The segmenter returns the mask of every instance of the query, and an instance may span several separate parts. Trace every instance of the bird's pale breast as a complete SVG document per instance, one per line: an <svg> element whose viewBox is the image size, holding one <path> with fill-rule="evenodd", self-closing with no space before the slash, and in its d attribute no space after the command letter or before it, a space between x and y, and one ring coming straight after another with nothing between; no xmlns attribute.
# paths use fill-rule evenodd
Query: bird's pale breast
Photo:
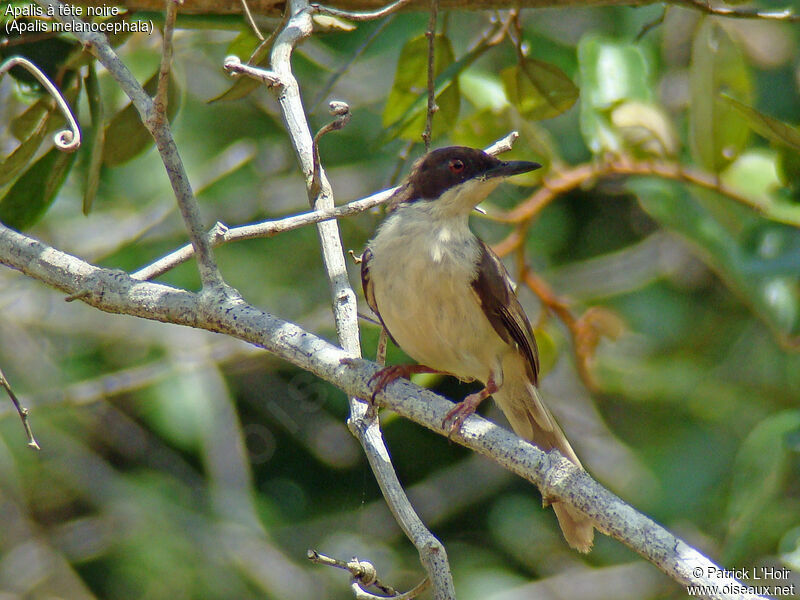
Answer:
<svg viewBox="0 0 800 600"><path fill-rule="evenodd" d="M422 364L451 373L463 379L488 380L489 368L499 370L503 356L511 349L496 333L481 309L471 284L475 277L479 252L478 241L469 229L466 217L447 220L439 227L432 227L424 206L398 209L416 211L413 215L406 214L402 220L393 215L386 220L370 244L373 256L369 267L377 306L386 327L405 352Z"/></svg>

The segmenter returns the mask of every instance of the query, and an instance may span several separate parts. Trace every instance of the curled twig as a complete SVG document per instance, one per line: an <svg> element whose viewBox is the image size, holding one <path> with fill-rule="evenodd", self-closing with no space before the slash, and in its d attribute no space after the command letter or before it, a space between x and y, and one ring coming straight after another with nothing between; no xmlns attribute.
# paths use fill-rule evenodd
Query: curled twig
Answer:
<svg viewBox="0 0 800 600"><path fill-rule="evenodd" d="M377 576L377 570L371 562L361 560L355 557L347 562L322 554L310 548L307 552L307 558L314 563L333 567L349 571L353 579L351 587L357 600L384 600L388 598L395 600L412 600L429 587L429 580L426 578L411 590L401 594L388 585L382 583ZM370 593L363 588L373 586L383 592L381 596Z"/></svg>
<svg viewBox="0 0 800 600"><path fill-rule="evenodd" d="M312 173L313 178L311 187L313 196L315 196L320 187L321 174L320 170L319 141L322 136L332 131L339 130L346 126L351 117L350 108L348 104L342 101L331 101L329 104L329 111L336 118L321 128L313 138L312 143L313 166Z"/></svg>
<svg viewBox="0 0 800 600"><path fill-rule="evenodd" d="M78 149L81 143L81 133L77 122L67 102L59 90L35 64L22 57L15 56L10 58L0 66L0 78L13 67L20 66L24 68L32 74L55 100L58 106L68 123L68 128L57 132L54 137L54 143L61 151L72 152Z"/></svg>
<svg viewBox="0 0 800 600"><path fill-rule="evenodd" d="M29 411L27 408L23 407L14 393L3 372L0 368L0 387L4 388L12 401L19 415L27 437L28 442L27 446L35 450L40 450L40 447L35 438L29 423Z"/></svg>

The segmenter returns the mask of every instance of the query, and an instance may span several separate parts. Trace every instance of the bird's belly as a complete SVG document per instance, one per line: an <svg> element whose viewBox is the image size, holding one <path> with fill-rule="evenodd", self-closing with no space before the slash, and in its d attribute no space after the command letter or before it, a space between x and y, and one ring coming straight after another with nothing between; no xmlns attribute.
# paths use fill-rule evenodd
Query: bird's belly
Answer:
<svg viewBox="0 0 800 600"><path fill-rule="evenodd" d="M438 370L449 372L463 379L475 379L486 381L492 371L497 372L508 347L494 330L483 312L471 287L473 271L458 268L457 263L445 258L437 262L410 253L388 267L387 274L373 278L375 299L386 327L402 349L418 362Z"/></svg>

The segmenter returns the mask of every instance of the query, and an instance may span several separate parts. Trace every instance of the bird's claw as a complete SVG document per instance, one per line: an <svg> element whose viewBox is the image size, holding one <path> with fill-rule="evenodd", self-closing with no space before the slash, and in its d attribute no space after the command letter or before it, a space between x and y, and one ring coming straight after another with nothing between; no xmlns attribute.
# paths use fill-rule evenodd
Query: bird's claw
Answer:
<svg viewBox="0 0 800 600"><path fill-rule="evenodd" d="M385 387L397 379L403 377L408 377L407 369L407 365L391 365L381 369L371 376L368 382L371 386L374 382L374 386L371 398L373 404L377 394L385 389Z"/></svg>
<svg viewBox="0 0 800 600"><path fill-rule="evenodd" d="M459 432L466 419L474 413L476 408L467 403L467 398L465 400L456 404L446 415L442 422L442 428L448 431L448 439L452 439L452 436Z"/></svg>

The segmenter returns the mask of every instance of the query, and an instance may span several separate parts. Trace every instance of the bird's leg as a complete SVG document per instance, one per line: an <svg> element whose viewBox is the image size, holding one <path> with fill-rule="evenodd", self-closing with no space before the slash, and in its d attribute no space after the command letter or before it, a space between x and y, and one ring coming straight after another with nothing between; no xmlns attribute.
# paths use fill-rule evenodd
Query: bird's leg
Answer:
<svg viewBox="0 0 800 600"><path fill-rule="evenodd" d="M442 426L444 429L448 429L448 422L452 421L449 430L448 437L458 432L466 419L476 411L481 402L500 389L495 382L494 375L491 375L483 389L466 397L447 413L443 421Z"/></svg>
<svg viewBox="0 0 800 600"><path fill-rule="evenodd" d="M411 374L418 373L435 373L450 374L427 366L418 364L406 364L402 365L393 365L385 367L376 372L369 380L369 384L376 383L372 395L372 401L374 402L376 394L382 391L385 387L398 378L404 378L409 379Z"/></svg>

